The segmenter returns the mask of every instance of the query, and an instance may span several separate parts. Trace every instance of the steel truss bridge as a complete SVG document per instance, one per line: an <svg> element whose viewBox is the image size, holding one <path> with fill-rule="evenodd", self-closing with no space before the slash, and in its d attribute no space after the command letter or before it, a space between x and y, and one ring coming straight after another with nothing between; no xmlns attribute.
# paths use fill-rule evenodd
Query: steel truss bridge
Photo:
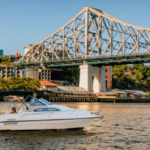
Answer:
<svg viewBox="0 0 150 150"><path fill-rule="evenodd" d="M130 24L114 17L106 13L101 10L88 6L86 6L72 19L66 24L58 30L43 40L33 45L29 50L16 64L23 66L38 67L55 67L78 66L84 64L84 63L96 66L119 64L142 63L150 62L150 29Z"/></svg>

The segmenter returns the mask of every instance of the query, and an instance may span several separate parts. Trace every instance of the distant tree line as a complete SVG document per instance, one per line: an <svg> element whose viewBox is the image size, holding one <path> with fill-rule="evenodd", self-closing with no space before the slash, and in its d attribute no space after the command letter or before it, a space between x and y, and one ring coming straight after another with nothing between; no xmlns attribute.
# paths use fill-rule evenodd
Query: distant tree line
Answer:
<svg viewBox="0 0 150 150"><path fill-rule="evenodd" d="M148 90L149 92L150 88L150 66L149 66L142 64L134 64L132 65L119 65L113 66L112 72L113 76L113 80L112 83L113 88L126 89L140 89L145 91ZM128 72L128 74L124 73L127 72ZM130 72L132 73L129 73Z"/></svg>
<svg viewBox="0 0 150 150"><path fill-rule="evenodd" d="M36 79L32 79L27 77L19 78L21 77L11 77L7 79L1 78L0 79L0 91L15 90L38 90L38 89L40 86L40 80Z"/></svg>

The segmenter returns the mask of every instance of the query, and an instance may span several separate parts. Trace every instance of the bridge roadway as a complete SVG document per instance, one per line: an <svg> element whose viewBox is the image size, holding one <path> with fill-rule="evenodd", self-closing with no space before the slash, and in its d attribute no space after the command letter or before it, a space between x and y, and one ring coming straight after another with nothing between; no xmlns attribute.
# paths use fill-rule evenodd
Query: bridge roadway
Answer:
<svg viewBox="0 0 150 150"><path fill-rule="evenodd" d="M130 64L145 63L149 63L150 61L150 54L130 54L128 55L124 55L106 56L102 56L91 58L84 58L80 57L69 59L71 58L63 59L58 59L46 61L43 61L43 64L36 62L37 63L33 62L18 63L17 66L24 67L42 68L44 66L46 68L52 68L73 67L77 67L84 64L85 62L89 65L100 67L102 66L115 65Z"/></svg>

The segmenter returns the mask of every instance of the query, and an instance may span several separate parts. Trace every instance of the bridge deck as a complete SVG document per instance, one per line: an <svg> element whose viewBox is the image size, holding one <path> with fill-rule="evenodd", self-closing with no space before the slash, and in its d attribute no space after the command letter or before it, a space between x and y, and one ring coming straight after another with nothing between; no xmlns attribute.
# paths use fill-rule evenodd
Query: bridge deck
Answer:
<svg viewBox="0 0 150 150"><path fill-rule="evenodd" d="M76 58L58 59L46 61L43 61L44 66L48 68L58 67L76 67L81 65L85 62L90 65L97 66L117 65L126 64L143 63L149 63L150 61L150 54L129 54L131 55L126 55L118 56L120 55L110 56L101 56L93 58L85 58L87 59L80 57ZM22 67L31 67L38 68L42 67L40 62L29 62L25 63L19 63L18 65Z"/></svg>

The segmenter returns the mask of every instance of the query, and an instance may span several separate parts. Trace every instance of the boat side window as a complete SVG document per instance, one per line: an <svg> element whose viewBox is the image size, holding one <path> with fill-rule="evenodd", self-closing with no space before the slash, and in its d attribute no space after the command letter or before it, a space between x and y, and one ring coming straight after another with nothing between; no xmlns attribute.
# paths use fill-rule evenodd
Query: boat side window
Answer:
<svg viewBox="0 0 150 150"><path fill-rule="evenodd" d="M47 111L60 111L60 109L56 108L38 108L34 110L34 112Z"/></svg>
<svg viewBox="0 0 150 150"><path fill-rule="evenodd" d="M45 104L39 101L37 101L33 103L29 106L41 106L45 105Z"/></svg>

